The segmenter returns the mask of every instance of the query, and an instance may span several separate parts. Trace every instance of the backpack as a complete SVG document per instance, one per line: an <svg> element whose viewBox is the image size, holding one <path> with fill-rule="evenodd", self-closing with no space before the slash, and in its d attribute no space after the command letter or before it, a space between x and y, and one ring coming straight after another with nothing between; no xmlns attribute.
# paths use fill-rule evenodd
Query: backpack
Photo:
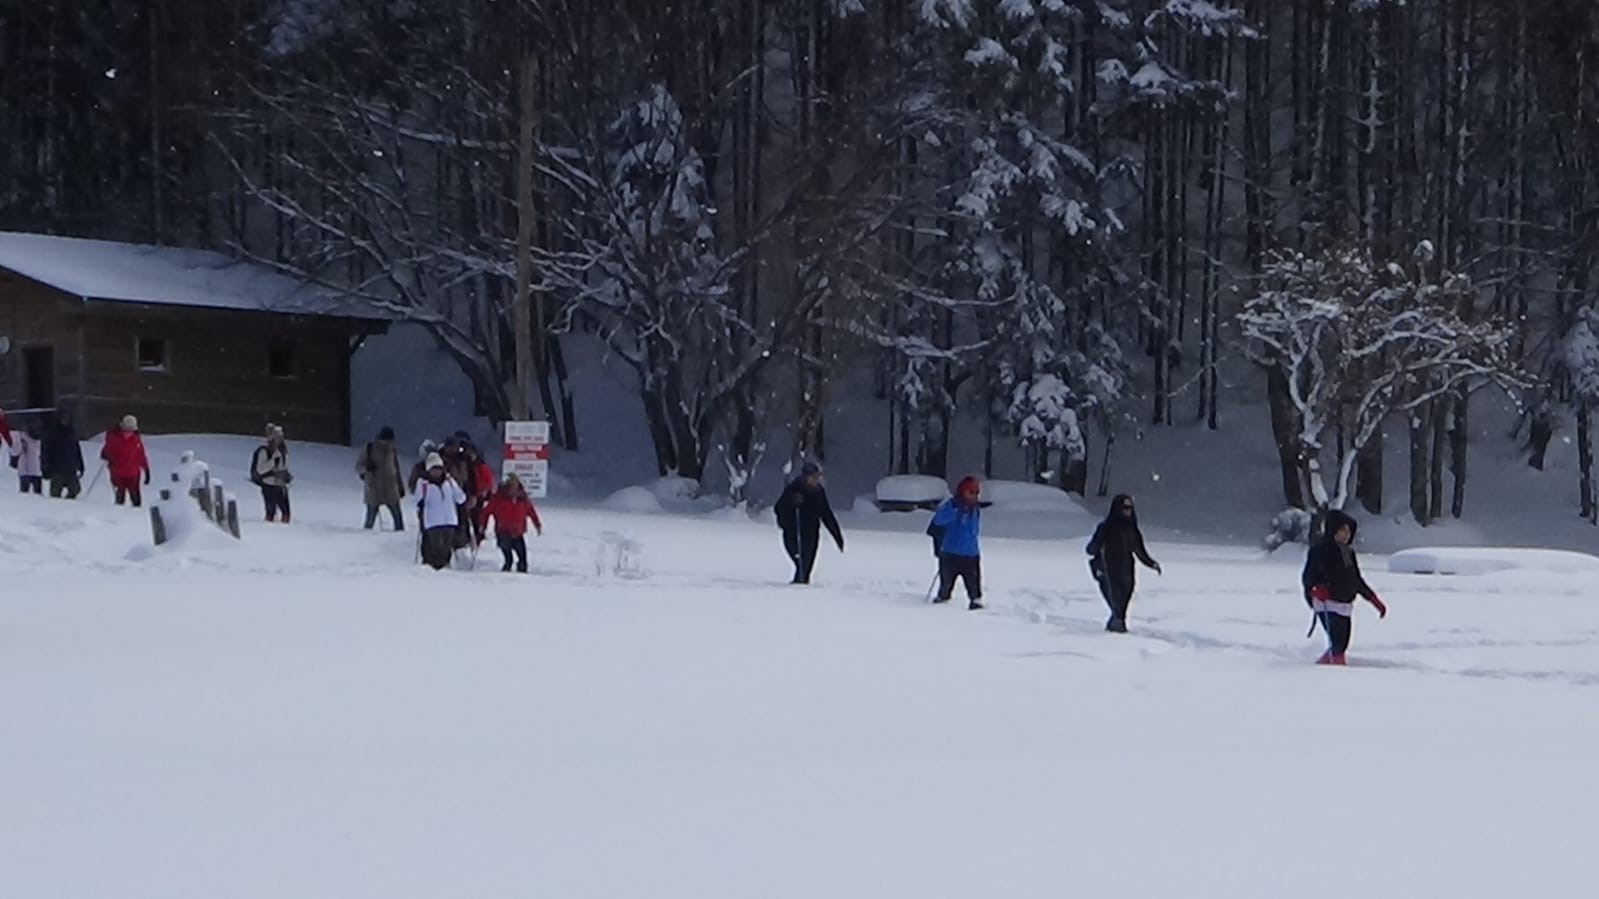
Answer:
<svg viewBox="0 0 1599 899"><path fill-rule="evenodd" d="M257 471L257 466L262 453L265 449L264 445L263 447L257 447L252 454L248 467L248 479L250 483L259 486L264 486Z"/></svg>

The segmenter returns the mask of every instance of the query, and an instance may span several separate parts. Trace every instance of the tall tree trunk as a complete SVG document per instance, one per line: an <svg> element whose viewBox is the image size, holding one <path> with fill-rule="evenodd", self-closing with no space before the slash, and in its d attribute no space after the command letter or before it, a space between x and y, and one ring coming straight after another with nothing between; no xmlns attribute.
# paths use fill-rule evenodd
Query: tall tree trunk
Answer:
<svg viewBox="0 0 1599 899"><path fill-rule="evenodd" d="M1272 367L1267 369L1268 400L1274 441L1277 449L1285 503L1290 507L1305 509L1309 498L1305 492L1302 480L1301 447L1299 441L1298 419L1291 397L1287 376L1280 368Z"/></svg>

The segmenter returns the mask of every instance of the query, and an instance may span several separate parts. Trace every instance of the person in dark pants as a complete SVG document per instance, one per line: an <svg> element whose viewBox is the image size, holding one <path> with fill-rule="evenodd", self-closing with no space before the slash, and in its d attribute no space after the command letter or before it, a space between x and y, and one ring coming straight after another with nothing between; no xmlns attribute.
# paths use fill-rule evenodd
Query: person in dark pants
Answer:
<svg viewBox="0 0 1599 899"><path fill-rule="evenodd" d="M962 581L967 596L969 610L983 609L982 597L980 551L980 481L974 476L967 475L958 483L954 497L948 499L936 510L928 529L937 544L939 564L939 587L934 603L950 602L956 580Z"/></svg>
<svg viewBox="0 0 1599 899"><path fill-rule="evenodd" d="M528 572L527 549L525 537L527 528L530 522L536 533L542 537L542 524L537 511L520 480L515 474L506 476L500 489L486 502L485 523L492 521L497 545L502 553L504 561L501 572L512 572L514 556L515 569L519 574Z"/></svg>
<svg viewBox="0 0 1599 899"><path fill-rule="evenodd" d="M807 462L802 467L800 476L786 487L774 506L774 512L783 536L785 551L795 566L792 584L809 584L818 549L821 527L825 525L841 553L844 549L844 539L822 483L821 467L817 463Z"/></svg>
<svg viewBox="0 0 1599 899"><path fill-rule="evenodd" d="M1159 573L1163 572L1160 564L1149 555L1137 521L1136 510L1132 497L1122 494L1114 497L1106 518L1097 527L1086 549L1090 559L1090 569L1110 610L1106 631L1126 634L1126 617L1136 584L1134 559Z"/></svg>
<svg viewBox="0 0 1599 899"><path fill-rule="evenodd" d="M42 475L49 483L50 497L76 499L81 491L81 480L85 470L81 446L70 412L60 409L54 421L46 430L43 436L41 451Z"/></svg>
<svg viewBox="0 0 1599 899"><path fill-rule="evenodd" d="M290 524L291 514L289 495L289 486L293 479L287 464L287 447L283 427L270 423L266 429L266 441L255 452L252 458L250 480L259 486L262 493L266 522L274 522L280 513L282 523Z"/></svg>
<svg viewBox="0 0 1599 899"><path fill-rule="evenodd" d="M1302 577L1305 599L1328 637L1328 648L1316 664L1343 665L1352 632L1353 601L1358 595L1370 602L1378 612L1380 618L1385 618L1387 610L1384 603L1363 579L1353 547L1357 524L1352 517L1341 511L1334 510L1327 513L1323 526L1323 537L1309 549Z"/></svg>

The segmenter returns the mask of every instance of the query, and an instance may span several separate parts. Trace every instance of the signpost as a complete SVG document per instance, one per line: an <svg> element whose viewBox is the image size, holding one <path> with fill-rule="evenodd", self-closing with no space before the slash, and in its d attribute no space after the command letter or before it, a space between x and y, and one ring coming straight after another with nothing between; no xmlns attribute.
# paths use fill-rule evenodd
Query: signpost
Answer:
<svg viewBox="0 0 1599 899"><path fill-rule="evenodd" d="M502 476L515 474L523 484L530 497L542 498L547 496L548 490L550 424L546 421L505 422Z"/></svg>

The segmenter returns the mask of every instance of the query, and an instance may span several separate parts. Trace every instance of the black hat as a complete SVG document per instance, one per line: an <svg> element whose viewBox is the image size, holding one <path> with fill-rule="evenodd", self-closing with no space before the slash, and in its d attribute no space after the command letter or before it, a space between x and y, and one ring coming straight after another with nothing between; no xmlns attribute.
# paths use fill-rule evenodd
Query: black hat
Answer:
<svg viewBox="0 0 1599 899"><path fill-rule="evenodd" d="M383 426L378 433L378 440L393 440L395 437L395 433L391 426Z"/></svg>
<svg viewBox="0 0 1599 899"><path fill-rule="evenodd" d="M801 476L806 477L814 475L819 475L823 472L820 464L814 461L806 461L801 468Z"/></svg>

